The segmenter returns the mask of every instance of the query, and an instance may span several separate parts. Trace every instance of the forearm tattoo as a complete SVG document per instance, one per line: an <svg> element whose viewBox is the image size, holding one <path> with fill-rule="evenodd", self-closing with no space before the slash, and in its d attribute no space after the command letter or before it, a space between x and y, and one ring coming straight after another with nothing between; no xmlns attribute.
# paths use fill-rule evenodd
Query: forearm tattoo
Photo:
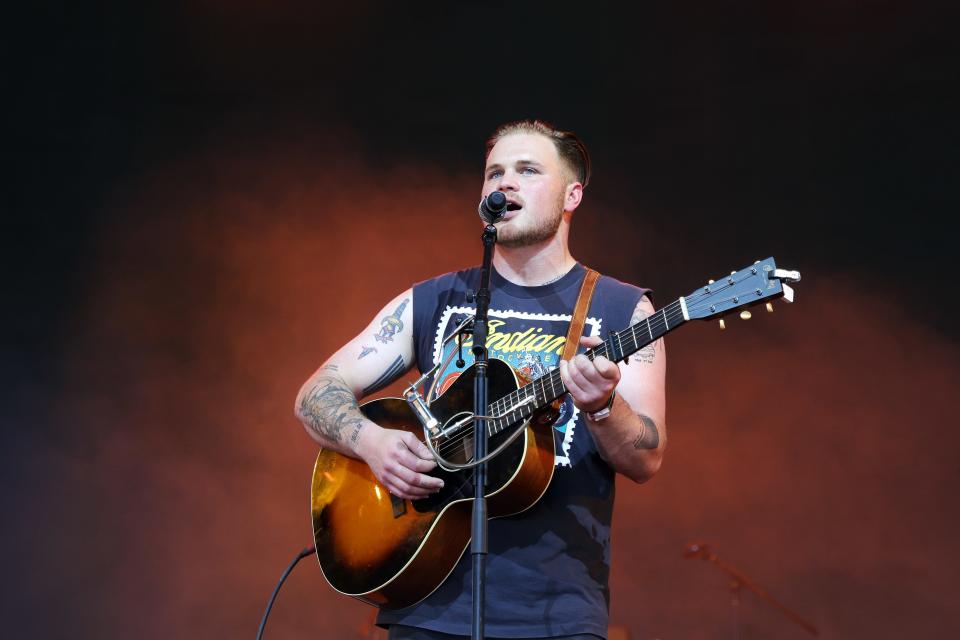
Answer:
<svg viewBox="0 0 960 640"><path fill-rule="evenodd" d="M343 430L353 429L350 439L354 444L358 440L360 431L363 425L363 418L356 399L344 380L336 373L337 368L334 364L323 367L322 372L303 396L300 405L300 417L310 429L322 437L337 442L341 442Z"/></svg>
<svg viewBox="0 0 960 640"><path fill-rule="evenodd" d="M656 342L648 344L632 355L630 357L645 363L649 364L653 363L655 356L655 346L659 341L658 339ZM644 309L637 307L630 321L631 326L638 323L651 315Z"/></svg>
<svg viewBox="0 0 960 640"><path fill-rule="evenodd" d="M658 429L656 423L649 417L641 413L637 414L641 421L643 428L640 434L633 443L635 449L656 449L660 441Z"/></svg>

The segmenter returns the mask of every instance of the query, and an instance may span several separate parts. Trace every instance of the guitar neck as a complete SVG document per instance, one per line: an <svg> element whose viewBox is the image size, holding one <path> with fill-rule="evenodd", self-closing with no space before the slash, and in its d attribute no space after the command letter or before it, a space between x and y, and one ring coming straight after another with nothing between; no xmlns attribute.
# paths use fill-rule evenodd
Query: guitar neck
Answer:
<svg viewBox="0 0 960 640"><path fill-rule="evenodd" d="M618 363L686 322L684 310L684 299L680 298L639 322L620 332L611 332L604 342L584 353L591 361L601 356ZM559 374L559 367L490 404L488 414L494 417L488 420L488 434L494 435L546 406L567 392Z"/></svg>

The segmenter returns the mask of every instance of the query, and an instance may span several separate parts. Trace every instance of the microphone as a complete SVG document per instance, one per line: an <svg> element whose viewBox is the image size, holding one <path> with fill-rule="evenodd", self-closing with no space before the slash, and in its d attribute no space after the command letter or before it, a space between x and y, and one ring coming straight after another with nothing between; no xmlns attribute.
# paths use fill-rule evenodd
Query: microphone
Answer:
<svg viewBox="0 0 960 640"><path fill-rule="evenodd" d="M494 191L480 201L478 208L478 213L481 218L489 224L496 222L505 214L507 206L506 196L501 191Z"/></svg>

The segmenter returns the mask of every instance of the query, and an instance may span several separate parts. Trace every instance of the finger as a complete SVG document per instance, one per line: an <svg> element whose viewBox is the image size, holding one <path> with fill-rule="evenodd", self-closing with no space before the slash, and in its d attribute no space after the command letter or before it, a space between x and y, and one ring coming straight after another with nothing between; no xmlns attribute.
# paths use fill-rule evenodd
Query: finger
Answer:
<svg viewBox="0 0 960 640"><path fill-rule="evenodd" d="M594 367L601 377L607 380L618 382L620 378L620 371L618 365L605 357L601 356L596 358L593 362Z"/></svg>
<svg viewBox="0 0 960 640"><path fill-rule="evenodd" d="M438 490L444 486L443 480L413 470L407 467L399 467L392 472L410 486L422 488L429 493L429 492Z"/></svg>
<svg viewBox="0 0 960 640"><path fill-rule="evenodd" d="M415 455L422 459L433 461L433 456L428 447L411 432L403 432L402 439L407 448Z"/></svg>
<svg viewBox="0 0 960 640"><path fill-rule="evenodd" d="M430 493L421 488L412 486L398 478L392 477L386 485L391 494L402 498L412 500L421 499L429 496Z"/></svg>
<svg viewBox="0 0 960 640"><path fill-rule="evenodd" d="M596 336L580 336L580 344L587 347L591 348L600 345L603 341L600 337Z"/></svg>
<svg viewBox="0 0 960 640"><path fill-rule="evenodd" d="M582 390L575 380L573 380L570 370L571 368L568 362L562 359L559 364L561 379L566 389L575 397L582 394Z"/></svg>
<svg viewBox="0 0 960 640"><path fill-rule="evenodd" d="M412 484L395 474L390 477L389 487L392 494L404 498L409 498L413 496L420 498L426 497L430 493L425 489Z"/></svg>
<svg viewBox="0 0 960 640"><path fill-rule="evenodd" d="M584 387L602 383L603 379L593 363L586 356L578 355L570 362L570 375L576 381L579 386Z"/></svg>
<svg viewBox="0 0 960 640"><path fill-rule="evenodd" d="M437 465L432 455L428 461L418 457L408 450L397 452L397 460L404 468L417 472L424 472L429 471Z"/></svg>
<svg viewBox="0 0 960 640"><path fill-rule="evenodd" d="M415 458L415 466L411 467L414 470L420 472L427 472L433 470L437 465L436 461L432 458L429 460L424 460L420 458Z"/></svg>

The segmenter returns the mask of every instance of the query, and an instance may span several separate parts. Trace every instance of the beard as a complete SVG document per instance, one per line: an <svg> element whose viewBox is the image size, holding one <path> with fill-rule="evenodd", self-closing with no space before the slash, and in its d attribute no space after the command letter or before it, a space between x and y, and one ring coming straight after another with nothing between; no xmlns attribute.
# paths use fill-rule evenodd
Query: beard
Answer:
<svg viewBox="0 0 960 640"><path fill-rule="evenodd" d="M538 219L527 220L520 224L498 229L497 244L509 248L518 248L536 245L552 239L556 234L563 217L563 194L561 193L556 205L544 216Z"/></svg>

